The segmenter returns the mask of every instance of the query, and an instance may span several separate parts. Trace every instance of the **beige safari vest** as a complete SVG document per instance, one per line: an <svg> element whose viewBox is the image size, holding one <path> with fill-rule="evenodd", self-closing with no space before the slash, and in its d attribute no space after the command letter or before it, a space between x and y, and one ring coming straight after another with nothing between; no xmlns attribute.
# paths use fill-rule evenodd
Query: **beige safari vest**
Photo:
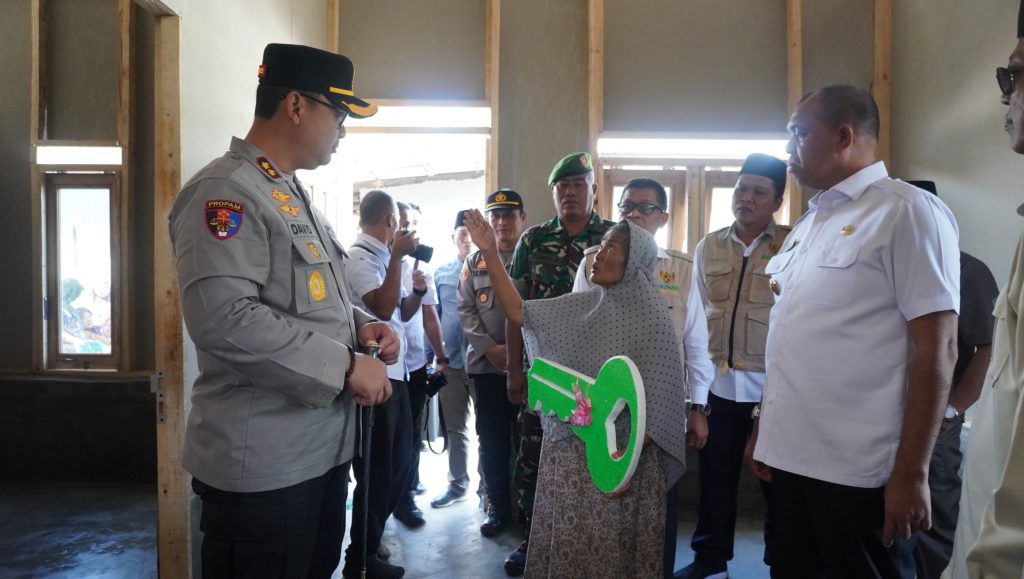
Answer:
<svg viewBox="0 0 1024 579"><path fill-rule="evenodd" d="M661 250L668 254L667 258L659 256L656 261L653 281L668 308L682 362L685 368L686 359L684 341L684 331L688 310L687 306L690 290L692 286L693 264L693 256L674 250ZM600 246L592 246L585 251L583 264L587 288L593 287L591 280L593 263Z"/></svg>
<svg viewBox="0 0 1024 579"><path fill-rule="evenodd" d="M711 233L704 240L702 266L706 291L706 311L709 335L709 352L717 369L728 367L746 371L765 372L765 349L770 311L774 303L774 296L769 284L769 276L765 274L765 266L777 252L791 229L776 225L773 219L768 225L754 252L748 257L744 257L740 245L734 242L731 235L732 225Z"/></svg>

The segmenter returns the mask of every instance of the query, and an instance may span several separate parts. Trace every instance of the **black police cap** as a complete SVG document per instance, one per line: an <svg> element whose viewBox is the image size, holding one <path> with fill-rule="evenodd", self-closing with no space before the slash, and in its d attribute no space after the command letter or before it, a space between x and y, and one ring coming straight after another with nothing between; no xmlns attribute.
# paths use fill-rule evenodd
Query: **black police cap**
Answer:
<svg viewBox="0 0 1024 579"><path fill-rule="evenodd" d="M365 118L377 113L377 106L355 96L353 89L353 80L354 68L352 62L345 56L307 46L287 44L268 44L264 50L263 61L259 68L259 83L322 94L335 106L348 111L350 115L356 118Z"/></svg>

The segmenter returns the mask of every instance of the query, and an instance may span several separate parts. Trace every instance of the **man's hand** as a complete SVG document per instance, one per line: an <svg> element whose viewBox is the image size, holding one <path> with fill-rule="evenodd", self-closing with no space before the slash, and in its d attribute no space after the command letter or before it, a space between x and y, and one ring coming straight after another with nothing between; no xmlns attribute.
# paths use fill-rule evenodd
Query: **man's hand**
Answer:
<svg viewBox="0 0 1024 579"><path fill-rule="evenodd" d="M505 372L507 367L507 352L505 344L496 344L489 349L485 354L486 359L496 368L500 371Z"/></svg>
<svg viewBox="0 0 1024 579"><path fill-rule="evenodd" d="M915 476L904 476L894 473L886 485L884 493L884 504L883 545L890 546L896 537L903 539L909 539L911 535L919 530L927 531L931 528L930 497L926 473L919 473Z"/></svg>
<svg viewBox="0 0 1024 579"><path fill-rule="evenodd" d="M486 253L496 247L495 235L492 227L478 209L469 209L464 214L464 224L467 228L469 232L473 242L479 249L482 254Z"/></svg>
<svg viewBox="0 0 1024 579"><path fill-rule="evenodd" d="M435 367L435 372L446 375L448 370L448 363L444 362L438 361Z"/></svg>
<svg viewBox="0 0 1024 579"><path fill-rule="evenodd" d="M357 332L357 338L360 345L364 345L375 342L380 346L379 359L385 364L393 364L397 362L400 351L400 341L396 332L388 323L380 322L372 322L363 325Z"/></svg>
<svg viewBox="0 0 1024 579"><path fill-rule="evenodd" d="M414 289L422 292L426 290L428 285L427 275L422 271L415 268L412 272L412 284Z"/></svg>
<svg viewBox="0 0 1024 579"><path fill-rule="evenodd" d="M527 403L527 382L525 374L522 369L515 370L510 368L507 375L507 395L510 403L517 405L522 405Z"/></svg>
<svg viewBox="0 0 1024 579"><path fill-rule="evenodd" d="M707 442L709 430L706 417L702 412L692 411L688 414L687 427L687 443L689 447L697 449L702 449Z"/></svg>
<svg viewBox="0 0 1024 579"><path fill-rule="evenodd" d="M397 231L391 243L391 251L393 256L399 257L408 255L415 251L419 244L419 240L414 231Z"/></svg>
<svg viewBox="0 0 1024 579"><path fill-rule="evenodd" d="M768 465L753 458L754 452L758 436L759 424L759 418L754 423L751 436L748 442L745 452L745 460L750 471L758 478L767 482L772 482L771 470Z"/></svg>
<svg viewBox="0 0 1024 579"><path fill-rule="evenodd" d="M353 391L355 401L361 405L374 405L382 403L389 399L392 393L391 383L388 378L386 366L381 361L364 354L356 354L356 362L351 375L346 382L345 387Z"/></svg>

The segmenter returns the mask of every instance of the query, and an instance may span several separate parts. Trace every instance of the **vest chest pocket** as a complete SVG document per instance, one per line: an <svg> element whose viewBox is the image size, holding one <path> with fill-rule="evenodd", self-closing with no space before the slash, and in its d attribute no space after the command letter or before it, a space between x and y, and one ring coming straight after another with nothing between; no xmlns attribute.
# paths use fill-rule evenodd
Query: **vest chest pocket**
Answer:
<svg viewBox="0 0 1024 579"><path fill-rule="evenodd" d="M760 357L764 357L767 337L770 314L770 309L766 308L750 309L747 315L747 327L745 348L748 355Z"/></svg>
<svg viewBox="0 0 1024 579"><path fill-rule="evenodd" d="M704 271L705 283L708 293L708 301L721 301L729 299L730 288L732 277L733 265L726 263L724 264L717 264L706 267Z"/></svg>
<svg viewBox="0 0 1024 579"><path fill-rule="evenodd" d="M985 384L995 387L1007 366L1010 358L1010 349L1008 341L1004 340L997 349L993 344L992 358L986 375ZM1001 333L1006 334L1008 311L1007 296L1005 292L1001 292L995 302L994 309L992 314L995 319L995 329L993 335L993 342L996 342L995 337Z"/></svg>
<svg viewBox="0 0 1024 579"><path fill-rule="evenodd" d="M293 263L293 278L294 290L293 297L296 313L302 314L330 307L340 306L340 297L330 267L330 260L326 251L315 238L293 238L293 246L300 257Z"/></svg>
<svg viewBox="0 0 1024 579"><path fill-rule="evenodd" d="M750 285L751 283L749 298L752 303L767 304L774 304L774 295L770 288L769 281L770 277L766 273L754 270L749 277Z"/></svg>
<svg viewBox="0 0 1024 579"><path fill-rule="evenodd" d="M804 298L807 303L828 306L845 306L851 302L854 294L856 282L854 265L858 258L859 247L851 245L835 245L823 248L811 257L809 268L804 268L806 283L810 283Z"/></svg>

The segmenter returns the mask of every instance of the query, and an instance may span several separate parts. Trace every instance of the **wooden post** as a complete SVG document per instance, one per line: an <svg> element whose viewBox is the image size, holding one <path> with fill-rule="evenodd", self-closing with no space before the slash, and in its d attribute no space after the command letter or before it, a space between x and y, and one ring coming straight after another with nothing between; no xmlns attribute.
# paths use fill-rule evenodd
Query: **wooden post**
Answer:
<svg viewBox="0 0 1024 579"><path fill-rule="evenodd" d="M787 0L786 6L787 10L787 113L791 115L803 94L802 45L802 0ZM797 184L792 176L787 174L787 183L785 197L785 217L780 221L792 225L803 211L803 190Z"/></svg>
<svg viewBox="0 0 1024 579"><path fill-rule="evenodd" d="M44 0L32 0L30 10L31 61L30 82L30 184L31 232L33 240L41 240L43 235L42 216L42 176L36 164L36 153L38 144L45 131L45 116L46 106L44 40L45 32L45 7ZM35 241L32 245L32 284L38 291L33 290L32 311L33 369L39 371L45 369L45 358L47 346L42 296L46 294L46 280L43 265L43 254L42 243Z"/></svg>
<svg viewBox="0 0 1024 579"><path fill-rule="evenodd" d="M326 35L326 50L338 53L340 53L340 22L339 18L340 0L327 0L326 9L327 28Z"/></svg>
<svg viewBox="0 0 1024 579"><path fill-rule="evenodd" d="M891 105L892 83L892 0L874 0L874 70L872 88L872 93L879 110L880 129L877 150L877 156L891 169Z"/></svg>
<svg viewBox="0 0 1024 579"><path fill-rule="evenodd" d="M122 152L122 164L119 172L120 190L118 205L114 213L118 217L113 221L115 235L111 238L115 244L112 257L111 285L117 287L117 304L112 305L113 321L120 330L121 338L114 354L117 370L135 369L132 343L134 316L127 314L134 311L131 288L133 276L133 252L129 249L134 246L128 233L127 216L132 215L133 196L137 193L132 185L133 164L134 157L131 139L132 87L132 14L134 5L132 0L118 0L119 28L120 34L118 87L117 92L117 140Z"/></svg>
<svg viewBox="0 0 1024 579"><path fill-rule="evenodd" d="M596 210L605 218L612 218L612 191L605 191L605 178L602 163L597 154L597 141L603 129L604 65L604 0L588 0L588 129L589 133L588 148L594 159L594 175L597 192Z"/></svg>
<svg viewBox="0 0 1024 579"><path fill-rule="evenodd" d="M499 115L500 93L500 42L501 0L488 0L486 14L485 99L489 102L491 121L487 147L486 166L486 182L487 194L500 188L499 169Z"/></svg>
<svg viewBox="0 0 1024 579"><path fill-rule="evenodd" d="M155 22L156 61L155 65L154 244L155 365L161 376L159 381L160 393L163 399L163 421L157 423L158 469L158 563L160 577L187 578L191 576L190 499L187 474L180 463L186 425L182 320L173 259L166 224L169 211L181 186L180 87L180 19L175 16L158 16Z"/></svg>

